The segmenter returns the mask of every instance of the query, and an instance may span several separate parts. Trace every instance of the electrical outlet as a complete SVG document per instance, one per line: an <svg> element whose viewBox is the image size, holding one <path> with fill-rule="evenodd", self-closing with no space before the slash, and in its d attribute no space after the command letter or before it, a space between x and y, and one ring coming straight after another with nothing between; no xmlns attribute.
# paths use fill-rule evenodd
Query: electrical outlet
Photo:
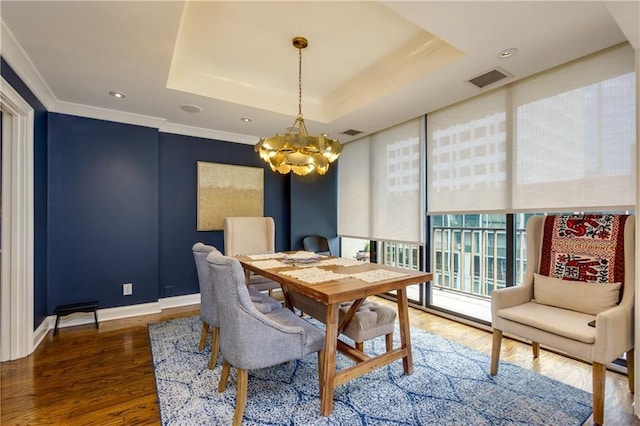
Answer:
<svg viewBox="0 0 640 426"><path fill-rule="evenodd" d="M123 284L123 295L132 295L133 291L133 284L131 283L125 283L127 284Z"/></svg>

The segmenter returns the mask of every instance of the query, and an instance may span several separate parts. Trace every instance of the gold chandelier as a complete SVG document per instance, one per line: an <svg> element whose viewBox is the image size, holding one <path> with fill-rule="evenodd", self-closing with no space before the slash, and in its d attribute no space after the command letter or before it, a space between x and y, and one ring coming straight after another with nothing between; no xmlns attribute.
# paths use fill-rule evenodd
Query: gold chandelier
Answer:
<svg viewBox="0 0 640 426"><path fill-rule="evenodd" d="M298 113L292 127L283 135L278 134L268 138L260 138L254 149L259 153L261 158L270 165L272 171L284 174L291 172L303 176L315 171L320 175L324 175L329 170L329 165L337 159L342 149L338 140L328 138L324 135L309 136L304 121L301 107L302 101L302 50L308 46L308 40L303 37L294 37L293 46L298 49L299 62L298 97Z"/></svg>

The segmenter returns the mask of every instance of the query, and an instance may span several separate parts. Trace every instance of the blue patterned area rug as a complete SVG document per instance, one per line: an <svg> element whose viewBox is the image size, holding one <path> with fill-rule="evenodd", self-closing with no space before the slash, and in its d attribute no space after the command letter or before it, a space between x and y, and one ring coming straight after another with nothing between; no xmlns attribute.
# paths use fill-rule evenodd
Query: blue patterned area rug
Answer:
<svg viewBox="0 0 640 426"><path fill-rule="evenodd" d="M312 355L291 363L249 372L248 393L243 425L563 425L582 425L591 414L591 395L584 391L502 361L498 376L492 377L488 374L490 359L488 355L412 327L414 373L407 377L403 373L401 360L338 387L335 392L333 414L328 417L320 417L317 372L317 357ZM149 330L162 425L231 425L235 404L236 392L235 387L236 371L232 368L226 391L220 394L217 390L221 369L221 357L214 371L207 368L211 338L203 352L196 351L202 324L197 316L149 324ZM379 353L384 351L384 338L365 342L365 353ZM353 363L339 354L337 368L343 368Z"/></svg>

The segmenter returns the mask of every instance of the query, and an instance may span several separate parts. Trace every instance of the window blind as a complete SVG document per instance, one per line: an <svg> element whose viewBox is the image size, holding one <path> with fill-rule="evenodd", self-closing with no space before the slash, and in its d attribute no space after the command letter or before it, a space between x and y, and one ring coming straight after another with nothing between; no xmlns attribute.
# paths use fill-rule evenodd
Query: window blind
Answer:
<svg viewBox="0 0 640 426"><path fill-rule="evenodd" d="M630 210L635 206L635 125L636 115L635 94L634 51L627 43L572 62L427 115L428 214L479 212Z"/></svg>
<svg viewBox="0 0 640 426"><path fill-rule="evenodd" d="M546 211L632 210L635 203L635 90L634 55L632 49L616 48L535 76L513 86L513 104L515 124L513 131L514 165L512 210L531 211L544 207Z"/></svg>
<svg viewBox="0 0 640 426"><path fill-rule="evenodd" d="M429 172L427 176L428 200L429 212L442 212L451 213L468 211L485 212L506 210L509 203L507 188L507 159L506 90L500 89L486 95L477 97L427 116L427 165Z"/></svg>
<svg viewBox="0 0 640 426"><path fill-rule="evenodd" d="M375 240L394 241L421 244L424 240L423 224L424 200L424 159L423 155L424 137L424 118L420 117L344 145L338 164L338 232L340 236Z"/></svg>

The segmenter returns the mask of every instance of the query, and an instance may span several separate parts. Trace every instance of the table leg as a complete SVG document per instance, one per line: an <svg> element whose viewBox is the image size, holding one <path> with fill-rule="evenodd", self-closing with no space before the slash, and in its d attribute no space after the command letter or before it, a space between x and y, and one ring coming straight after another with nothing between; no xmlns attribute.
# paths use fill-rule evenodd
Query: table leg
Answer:
<svg viewBox="0 0 640 426"><path fill-rule="evenodd" d="M403 287L397 290L397 298L399 321L400 329L401 347L406 349L407 353L406 357L403 358L403 368L405 374L409 375L413 374L412 352L409 321L408 310L408 305L406 288Z"/></svg>
<svg viewBox="0 0 640 426"><path fill-rule="evenodd" d="M293 312L295 312L293 302L292 302L290 293L287 286L281 284L281 288L283 295L284 301L284 305L285 307Z"/></svg>
<svg viewBox="0 0 640 426"><path fill-rule="evenodd" d="M338 314L339 310L337 304L328 304L326 314L326 326L322 372L322 383L320 384L321 394L321 416L329 416L332 412L335 381L335 372L337 345L338 319Z"/></svg>

